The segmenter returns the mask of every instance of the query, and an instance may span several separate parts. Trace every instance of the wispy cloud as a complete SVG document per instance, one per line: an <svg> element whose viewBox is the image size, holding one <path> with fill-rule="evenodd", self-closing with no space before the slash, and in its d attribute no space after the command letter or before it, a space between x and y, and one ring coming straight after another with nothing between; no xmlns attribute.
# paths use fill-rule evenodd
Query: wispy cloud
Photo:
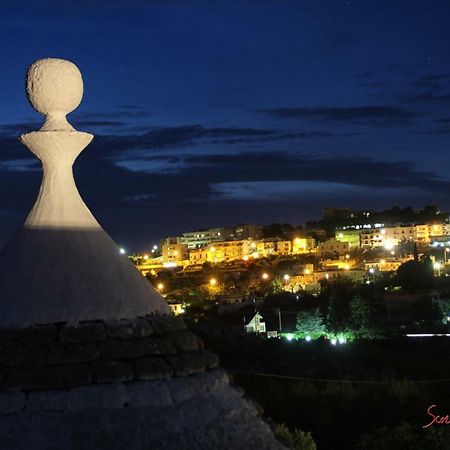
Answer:
<svg viewBox="0 0 450 450"><path fill-rule="evenodd" d="M323 120L329 122L347 122L357 124L372 124L388 126L396 125L400 122L406 123L421 114L415 112L409 111L399 107L389 106L357 106L355 107L308 107L276 108L259 110L261 112L273 117L281 119L295 119L299 118Z"/></svg>

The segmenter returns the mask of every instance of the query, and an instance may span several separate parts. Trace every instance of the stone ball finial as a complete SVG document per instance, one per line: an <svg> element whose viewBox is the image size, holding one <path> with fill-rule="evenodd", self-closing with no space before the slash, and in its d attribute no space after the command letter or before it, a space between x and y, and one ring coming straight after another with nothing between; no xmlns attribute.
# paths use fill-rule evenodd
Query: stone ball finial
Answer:
<svg viewBox="0 0 450 450"><path fill-rule="evenodd" d="M46 121L41 130L42 131L75 130L66 120L66 115L76 109L80 104L83 94L83 82L81 74L76 65L69 61L55 58L46 58L35 62L28 68L26 88L28 99L32 105L37 111L46 116Z"/></svg>

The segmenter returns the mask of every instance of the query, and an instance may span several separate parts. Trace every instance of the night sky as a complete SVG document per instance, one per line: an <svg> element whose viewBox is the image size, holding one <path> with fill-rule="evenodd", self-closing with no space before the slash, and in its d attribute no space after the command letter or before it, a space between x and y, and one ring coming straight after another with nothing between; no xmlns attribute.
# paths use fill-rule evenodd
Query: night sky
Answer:
<svg viewBox="0 0 450 450"><path fill-rule="evenodd" d="M235 0L215 1L36 1L2 4L0 16L0 53L3 59L0 74L0 244L22 223L36 196L41 175L39 162L16 140L20 134L38 128L42 118L30 108L23 91L26 66L42 57L61 57L75 62L84 74L85 92L81 106L68 118L77 129L95 133L94 142L82 153L75 165L76 180L85 201L114 240L130 250L146 250L156 239L201 227L254 223L289 222L295 225L320 216L323 206L382 209L396 205L421 207L431 203L450 209L450 2L446 1Z"/></svg>

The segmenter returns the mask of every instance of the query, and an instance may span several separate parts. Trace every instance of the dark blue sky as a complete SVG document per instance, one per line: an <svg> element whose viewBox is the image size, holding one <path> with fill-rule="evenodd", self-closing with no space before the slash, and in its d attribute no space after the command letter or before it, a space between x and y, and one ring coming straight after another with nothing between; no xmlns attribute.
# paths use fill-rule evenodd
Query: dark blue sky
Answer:
<svg viewBox="0 0 450 450"><path fill-rule="evenodd" d="M17 141L18 134L37 128L41 117L30 108L24 93L24 76L27 66L36 59L49 56L70 59L82 69L85 85L84 102L69 119L80 130L94 132L95 140L82 154L74 167L78 186L88 205L118 243L132 249L146 249L155 239L200 227L227 225L243 222L269 223L283 220L297 225L320 215L323 207L381 208L436 203L446 210L450 205L450 2L442 1L236 0L222 1L38 1L3 6L0 18L0 53L3 59L0 75L0 243L23 221L35 198L40 180L39 165Z"/></svg>

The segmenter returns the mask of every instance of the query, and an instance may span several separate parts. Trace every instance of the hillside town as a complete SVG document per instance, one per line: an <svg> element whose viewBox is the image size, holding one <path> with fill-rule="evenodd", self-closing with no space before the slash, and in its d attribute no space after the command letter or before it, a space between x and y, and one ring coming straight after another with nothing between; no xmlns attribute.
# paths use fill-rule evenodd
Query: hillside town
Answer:
<svg viewBox="0 0 450 450"><path fill-rule="evenodd" d="M334 208L324 209L323 220L296 227L288 224L274 224L267 226L243 224L230 228L221 227L184 232L181 236L165 238L148 253L129 256L143 274L156 276L159 272L170 270L183 273L201 271L205 264L215 267L218 271L241 267L263 260L283 259L287 268L283 285L290 291L304 290L313 292L320 289L320 281L343 275L361 281L378 272L394 272L405 262L414 258L414 247L422 254L429 252L437 272L444 271L450 246L450 225L447 213L442 213L433 205L422 210L394 209L381 213L365 212L354 212L347 208ZM268 280L271 274L261 274L263 279ZM394 222L405 218L408 222ZM385 221L377 221L384 215ZM306 261L299 266L299 261Z"/></svg>
<svg viewBox="0 0 450 450"><path fill-rule="evenodd" d="M266 225L244 224L229 228L222 227L186 232L179 236L165 238L148 253L131 255L132 260L141 272L167 300L174 313L195 318L195 325L208 334L215 334L219 328L224 336L242 333L255 333L270 337L279 336L329 336L333 343L351 337L350 303L353 299L363 297L357 304L359 308L368 296L372 323L379 323L378 330L427 331L438 329L448 318L448 275L450 271L450 225L448 213L441 212L433 205L420 210L394 208L381 212L365 211L359 212L344 208L325 209L321 220L309 222L302 226L283 224ZM299 313L306 309L313 317L319 307L323 309L320 320L330 318L331 299L345 284L346 319L335 328L339 333L303 333L309 325L299 325ZM434 310L437 327L423 322ZM431 303L425 313L415 310Z"/></svg>

